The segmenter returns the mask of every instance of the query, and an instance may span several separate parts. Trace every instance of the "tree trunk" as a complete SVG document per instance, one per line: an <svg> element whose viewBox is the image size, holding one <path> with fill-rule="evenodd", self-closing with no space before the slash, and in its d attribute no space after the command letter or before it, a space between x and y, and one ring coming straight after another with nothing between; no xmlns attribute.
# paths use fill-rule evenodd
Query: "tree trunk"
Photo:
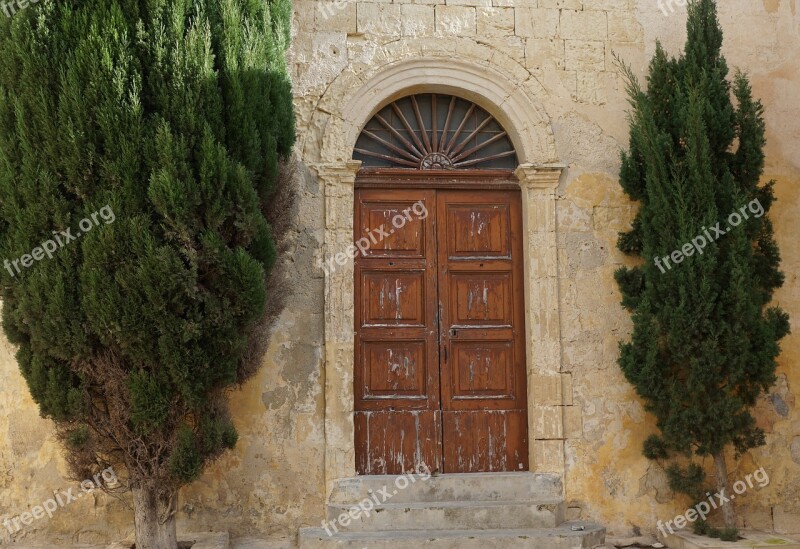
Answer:
<svg viewBox="0 0 800 549"><path fill-rule="evenodd" d="M732 529L736 529L736 522L735 511L728 479L728 474L724 451L721 450L713 456L715 465L717 486L717 493L724 496L722 507L721 507L726 528ZM730 500L725 503L724 499Z"/></svg>
<svg viewBox="0 0 800 549"><path fill-rule="evenodd" d="M133 495L136 544L136 549L178 549L175 513L170 509L164 509L169 513L164 523L159 520L159 512L166 506L160 506L156 492L146 487L132 489ZM175 493L173 497L178 497Z"/></svg>

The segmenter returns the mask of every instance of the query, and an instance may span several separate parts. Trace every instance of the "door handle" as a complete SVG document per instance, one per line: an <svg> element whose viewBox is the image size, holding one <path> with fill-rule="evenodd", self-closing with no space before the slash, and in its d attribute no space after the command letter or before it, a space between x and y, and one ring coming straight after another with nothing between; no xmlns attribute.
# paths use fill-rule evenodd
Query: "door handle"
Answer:
<svg viewBox="0 0 800 549"><path fill-rule="evenodd" d="M451 337L456 337L457 335L457 330L455 329L451 329L450 333Z"/></svg>
<svg viewBox="0 0 800 549"><path fill-rule="evenodd" d="M447 363L448 359L448 348L447 344L445 344L444 349L444 362Z"/></svg>

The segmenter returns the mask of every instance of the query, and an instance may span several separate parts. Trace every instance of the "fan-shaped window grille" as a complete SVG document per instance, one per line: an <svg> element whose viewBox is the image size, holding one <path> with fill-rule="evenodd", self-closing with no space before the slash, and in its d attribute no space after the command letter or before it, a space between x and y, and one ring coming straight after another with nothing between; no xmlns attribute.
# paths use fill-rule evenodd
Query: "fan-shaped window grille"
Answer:
<svg viewBox="0 0 800 549"><path fill-rule="evenodd" d="M382 109L368 122L357 140L354 152L354 159L362 161L364 167L375 168L388 167L424 170L449 169L513 169L517 167L516 153L506 132L492 116L474 103L454 96L439 94L419 94L405 97L389 104Z"/></svg>

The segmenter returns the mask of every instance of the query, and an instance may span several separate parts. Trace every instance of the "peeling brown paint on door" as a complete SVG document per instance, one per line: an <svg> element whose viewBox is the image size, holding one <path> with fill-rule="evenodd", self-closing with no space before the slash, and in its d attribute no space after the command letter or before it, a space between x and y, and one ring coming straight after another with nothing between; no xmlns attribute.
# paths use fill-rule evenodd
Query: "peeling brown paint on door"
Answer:
<svg viewBox="0 0 800 549"><path fill-rule="evenodd" d="M524 298L522 288L522 256L520 195L513 191L442 191L437 196L438 290L442 313L440 319L440 343L445 350L441 366L441 379L444 467L447 472L515 471L528 469L526 385L524 334Z"/></svg>
<svg viewBox="0 0 800 549"><path fill-rule="evenodd" d="M421 464L443 472L518 471L528 469L525 355L522 280L520 192L507 190L381 189L358 189L355 202L355 238L359 238L381 226L392 234L355 259L356 366L355 371L355 429L357 470L361 474L399 474L412 471ZM429 214L424 220L414 217L399 229L392 227L392 219L421 199Z"/></svg>

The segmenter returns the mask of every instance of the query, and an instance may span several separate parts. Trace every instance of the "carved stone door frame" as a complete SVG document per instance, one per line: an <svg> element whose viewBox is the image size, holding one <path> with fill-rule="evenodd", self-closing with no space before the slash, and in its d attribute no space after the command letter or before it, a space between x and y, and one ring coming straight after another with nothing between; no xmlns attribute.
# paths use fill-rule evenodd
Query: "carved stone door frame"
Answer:
<svg viewBox="0 0 800 549"><path fill-rule="evenodd" d="M528 390L529 460L531 471L555 473L564 478L565 407L571 404L570 375L561 372L561 359L556 212L556 191L565 166L556 164L522 164L513 172L522 192L522 208ZM354 366L353 263L349 262L325 273L325 369L324 373L326 490L329 495L335 480L356 476L355 460L353 372ZM343 253L352 245L355 180L361 166L357 160L313 165L325 193L325 227L324 258Z"/></svg>

